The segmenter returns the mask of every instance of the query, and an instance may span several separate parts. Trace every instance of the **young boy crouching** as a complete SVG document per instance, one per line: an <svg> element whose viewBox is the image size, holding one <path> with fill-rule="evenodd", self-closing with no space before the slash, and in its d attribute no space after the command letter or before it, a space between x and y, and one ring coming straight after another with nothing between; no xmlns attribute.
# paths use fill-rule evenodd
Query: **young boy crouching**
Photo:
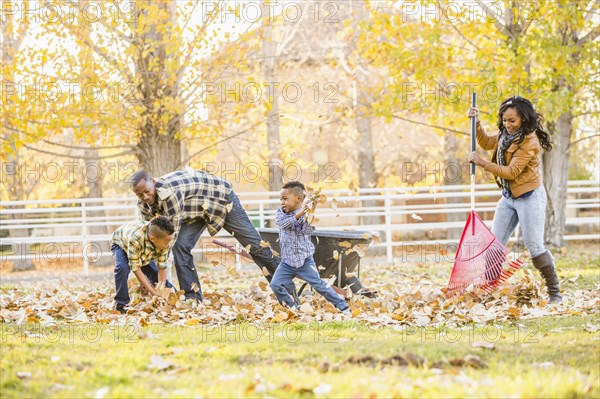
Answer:
<svg viewBox="0 0 600 399"><path fill-rule="evenodd" d="M167 279L167 260L169 247L173 237L174 229L173 225L169 219L160 215L148 222L144 221L137 221L124 224L113 233L111 249L115 263L116 310L125 313L125 308L130 301L128 289L128 280L129 272L132 271L143 287L153 295L160 296L154 286L159 282L164 282L166 287L173 288L172 284Z"/></svg>

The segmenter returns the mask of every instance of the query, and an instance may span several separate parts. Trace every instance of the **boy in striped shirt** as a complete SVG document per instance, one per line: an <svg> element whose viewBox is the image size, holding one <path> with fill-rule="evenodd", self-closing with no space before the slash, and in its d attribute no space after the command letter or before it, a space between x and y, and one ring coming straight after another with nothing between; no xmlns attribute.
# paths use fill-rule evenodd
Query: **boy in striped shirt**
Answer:
<svg viewBox="0 0 600 399"><path fill-rule="evenodd" d="M128 280L129 272L132 271L143 287L153 295L160 296L153 286L159 282L165 282L167 287L173 288L172 284L167 280L167 260L169 247L173 237L174 229L173 225L169 219L159 215L148 222L144 221L131 222L121 226L113 233L111 249L115 263L115 277L116 293L115 298L116 310L125 313L125 308L130 301L128 289Z"/></svg>
<svg viewBox="0 0 600 399"><path fill-rule="evenodd" d="M307 218L310 208L313 212L317 204L306 203L305 187L301 182L293 181L284 184L280 198L281 206L276 213L276 223L280 229L279 240L281 251L281 262L277 268L270 285L278 300L281 304L295 310L299 310L299 304L286 288L296 275L304 280L338 309L347 315L352 314L345 300L339 296L325 281L320 278L313 256L315 248L311 240L314 227L309 224Z"/></svg>

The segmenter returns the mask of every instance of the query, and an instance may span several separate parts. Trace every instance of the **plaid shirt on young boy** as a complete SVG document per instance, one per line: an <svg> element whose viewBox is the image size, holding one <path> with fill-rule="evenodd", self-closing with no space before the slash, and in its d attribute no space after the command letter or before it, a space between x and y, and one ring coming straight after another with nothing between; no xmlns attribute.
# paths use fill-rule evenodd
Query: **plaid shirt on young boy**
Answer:
<svg viewBox="0 0 600 399"><path fill-rule="evenodd" d="M135 272L139 268L148 264L153 260L156 260L158 268L165 269L167 265L168 248L163 250L158 250L150 240L149 235L149 222L137 221L125 224L119 227L112 235L112 243L117 245L124 250L128 257L130 270Z"/></svg>
<svg viewBox="0 0 600 399"><path fill-rule="evenodd" d="M228 196L232 190L232 185L228 182L206 172L189 169L173 172L156 179L155 185L157 197L155 205L151 206L139 200L137 205L144 219L149 220L158 214L170 218L175 228L174 242L180 229L182 221L200 218L206 220L207 228L211 236L215 236L223 226L227 215Z"/></svg>
<svg viewBox="0 0 600 399"><path fill-rule="evenodd" d="M281 260L291 266L299 268L303 266L306 259L314 254L315 249L311 239L311 235L316 229L308 223L306 214L298 219L294 216L303 209L299 209L293 212L285 213L280 207L276 213L276 223L280 228L279 240L281 251Z"/></svg>

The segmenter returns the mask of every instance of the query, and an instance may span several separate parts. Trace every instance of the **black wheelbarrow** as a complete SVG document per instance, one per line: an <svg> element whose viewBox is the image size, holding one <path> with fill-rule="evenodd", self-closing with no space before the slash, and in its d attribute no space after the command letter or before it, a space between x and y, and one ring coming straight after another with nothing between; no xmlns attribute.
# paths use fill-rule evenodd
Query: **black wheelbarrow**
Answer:
<svg viewBox="0 0 600 399"><path fill-rule="evenodd" d="M366 246L372 242L372 234L368 232L356 231L315 230L311 238L315 248L314 259L319 271L320 277L327 280L333 276L337 277L333 285L340 288L350 287L354 294L361 294L372 296L373 292L365 289L360 281L360 264L361 256L355 251L348 251L348 249L358 245L362 245ZM257 230L263 238L263 240L269 242L271 248L280 253L281 253L279 242L279 229L275 228L259 228ZM299 289L298 294L300 295L306 286L306 281ZM334 254L336 250L338 255L336 260ZM345 243L343 248L340 243Z"/></svg>
<svg viewBox="0 0 600 399"><path fill-rule="evenodd" d="M363 231L350 231L322 230L318 229L312 235L312 241L315 247L314 259L321 278L326 279L336 276L334 288L338 293L344 292L341 288L350 287L353 293L370 297L375 296L376 292L364 288L360 280L360 263L361 257L359 253L351 249L357 245L365 247L370 244L373 238L372 233ZM258 228L257 230L264 240L269 243L271 248L281 254L279 242L279 228ZM235 252L234 247L217 240L212 240L215 244L225 247ZM240 254L246 258L252 260L245 250L241 250ZM299 296L308 284L304 282L298 291ZM334 252L337 251L337 260Z"/></svg>

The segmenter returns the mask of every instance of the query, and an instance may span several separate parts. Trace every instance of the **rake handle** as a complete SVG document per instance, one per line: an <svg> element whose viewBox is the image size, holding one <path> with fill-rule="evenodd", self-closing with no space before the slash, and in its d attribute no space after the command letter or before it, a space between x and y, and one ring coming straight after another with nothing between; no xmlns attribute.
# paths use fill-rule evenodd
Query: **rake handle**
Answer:
<svg viewBox="0 0 600 399"><path fill-rule="evenodd" d="M474 211L475 207L475 193L474 195L475 187L475 164L471 162L470 169L471 196L471 211ZM476 128L477 116L473 115L471 118L471 152L476 151ZM472 108L476 108L476 93L472 93Z"/></svg>

